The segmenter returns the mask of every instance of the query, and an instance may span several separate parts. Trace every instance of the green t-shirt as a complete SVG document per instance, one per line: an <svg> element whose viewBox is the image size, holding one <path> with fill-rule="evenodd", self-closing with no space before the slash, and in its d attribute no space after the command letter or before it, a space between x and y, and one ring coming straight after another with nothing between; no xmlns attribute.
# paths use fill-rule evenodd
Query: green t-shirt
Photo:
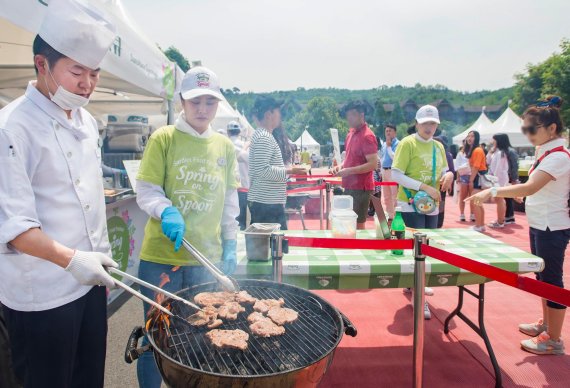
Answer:
<svg viewBox="0 0 570 388"><path fill-rule="evenodd" d="M221 223L226 191L230 189L236 189L240 186L236 167L237 163L233 144L229 139L217 133L207 138L198 138L179 131L173 126L165 126L153 133L146 147L141 163L137 179L163 187L166 196L184 217L186 224L185 238L214 263L219 261L221 256ZM175 253L173 243L163 234L160 221L151 217L147 223L141 249L140 258L152 262L173 265L200 265L183 247Z"/></svg>
<svg viewBox="0 0 570 388"><path fill-rule="evenodd" d="M423 142L417 139L415 133L400 141L396 150L393 161L392 168L402 171L407 176L423 183L439 189L439 182L443 170L448 167L447 160L445 156L445 150L442 144L434 140L427 142ZM432 170L433 150L434 144L436 152L436 175L435 187L432 181L433 168ZM404 202L408 202L408 198L405 193L401 184L398 190L398 200ZM417 191L410 190L412 197Z"/></svg>

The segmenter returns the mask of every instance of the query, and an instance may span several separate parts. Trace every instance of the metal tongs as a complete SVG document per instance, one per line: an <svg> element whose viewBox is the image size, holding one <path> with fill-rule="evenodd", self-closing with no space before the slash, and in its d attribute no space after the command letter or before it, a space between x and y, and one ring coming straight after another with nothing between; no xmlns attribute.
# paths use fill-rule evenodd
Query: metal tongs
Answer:
<svg viewBox="0 0 570 388"><path fill-rule="evenodd" d="M203 311L202 308L191 302L152 284L142 280L132 275L112 267L107 267L108 271L110 272L131 280L140 285L162 294L172 299L183 303L196 310ZM153 306L169 316L175 316L172 312L160 304L145 296L141 293L133 289L117 279L114 279L116 285L147 303Z"/></svg>
<svg viewBox="0 0 570 388"><path fill-rule="evenodd" d="M232 292L239 292L240 290L239 285L237 281L231 277L226 275L208 259L183 237L182 244L185 249L209 271L225 290Z"/></svg>

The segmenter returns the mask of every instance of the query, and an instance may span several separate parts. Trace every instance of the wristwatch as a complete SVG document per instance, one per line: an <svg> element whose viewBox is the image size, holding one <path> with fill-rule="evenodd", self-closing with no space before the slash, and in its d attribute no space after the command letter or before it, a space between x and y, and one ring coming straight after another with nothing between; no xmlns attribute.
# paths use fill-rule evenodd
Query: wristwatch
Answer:
<svg viewBox="0 0 570 388"><path fill-rule="evenodd" d="M493 187L490 189L491 195L494 199L496 197L498 192L497 191L497 187Z"/></svg>

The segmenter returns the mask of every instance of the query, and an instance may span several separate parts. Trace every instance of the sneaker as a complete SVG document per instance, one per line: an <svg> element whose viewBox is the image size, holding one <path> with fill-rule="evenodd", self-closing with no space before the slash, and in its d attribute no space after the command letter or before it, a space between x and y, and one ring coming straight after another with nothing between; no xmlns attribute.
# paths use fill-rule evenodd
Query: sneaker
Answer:
<svg viewBox="0 0 570 388"><path fill-rule="evenodd" d="M486 230L484 226L479 226L481 227L476 226L472 226L470 229L474 231L482 233Z"/></svg>
<svg viewBox="0 0 570 388"><path fill-rule="evenodd" d="M497 221L495 221L486 225L489 226L491 228L497 229L504 228L505 224L506 223L500 223Z"/></svg>
<svg viewBox="0 0 570 388"><path fill-rule="evenodd" d="M470 222L474 222L476 221L475 216L476 215L472 214L470 216Z"/></svg>
<svg viewBox="0 0 570 388"><path fill-rule="evenodd" d="M535 337L521 341L521 348L524 350L534 354L541 355L564 355L564 345L562 339L557 341L551 340L547 332L544 331Z"/></svg>
<svg viewBox="0 0 570 388"><path fill-rule="evenodd" d="M464 214L461 214L459 218L460 223L461 222L465 222L466 220L466 218Z"/></svg>
<svg viewBox="0 0 570 388"><path fill-rule="evenodd" d="M424 317L426 320L430 320L431 318L431 312L429 306L427 302L425 302L424 307Z"/></svg>
<svg viewBox="0 0 570 388"><path fill-rule="evenodd" d="M505 219L505 220L504 224L507 225L514 224L516 223L514 218L510 219Z"/></svg>
<svg viewBox="0 0 570 388"><path fill-rule="evenodd" d="M428 296L433 296L434 294L433 288L425 287L425 295ZM404 294L410 294L413 292L412 288L404 288L403 290Z"/></svg>
<svg viewBox="0 0 570 388"><path fill-rule="evenodd" d="M547 325L545 324L544 323L542 318L537 321L538 322L527 324L521 324L517 327L519 327L519 331L527 335L534 337L538 336L541 332L547 331Z"/></svg>

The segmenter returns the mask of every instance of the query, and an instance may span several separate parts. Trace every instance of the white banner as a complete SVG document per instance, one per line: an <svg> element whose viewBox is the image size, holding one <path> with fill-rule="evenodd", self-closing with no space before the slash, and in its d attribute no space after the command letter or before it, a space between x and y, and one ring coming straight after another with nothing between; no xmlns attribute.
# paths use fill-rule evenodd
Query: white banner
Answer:
<svg viewBox="0 0 570 388"><path fill-rule="evenodd" d="M341 166L342 161L341 160L340 143L339 138L338 129L334 128L330 128L331 138L332 136L332 141L334 149L334 158L337 164L337 166Z"/></svg>

